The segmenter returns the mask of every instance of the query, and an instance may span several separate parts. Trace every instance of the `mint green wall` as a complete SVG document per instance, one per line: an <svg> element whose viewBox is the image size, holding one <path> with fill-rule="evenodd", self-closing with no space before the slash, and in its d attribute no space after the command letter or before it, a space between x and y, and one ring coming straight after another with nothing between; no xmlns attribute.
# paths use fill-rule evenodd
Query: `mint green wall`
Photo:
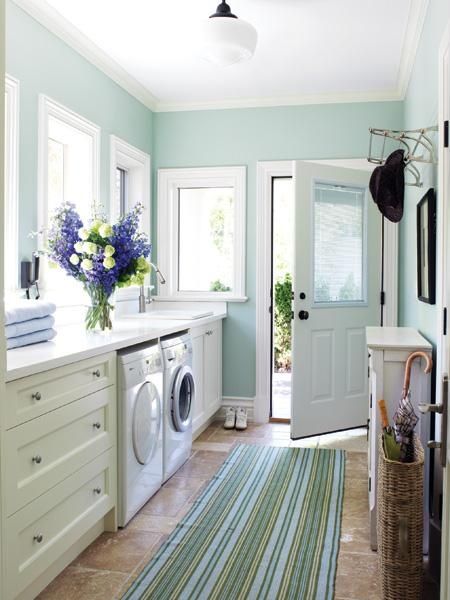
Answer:
<svg viewBox="0 0 450 600"><path fill-rule="evenodd" d="M229 165L246 165L248 182L247 213L247 292L249 300L246 304L229 303L229 316L224 325L224 360L223 391L225 396L250 397L255 396L255 311L256 191L256 163L260 160L350 158L365 157L368 149L368 126L398 128L403 122L402 102L378 103L335 104L308 106L161 113L154 113L154 164L155 168L166 167Z"/></svg>
<svg viewBox="0 0 450 600"><path fill-rule="evenodd" d="M404 105L404 128L417 128L437 124L438 114L438 56L440 41L450 17L450 2L446 0L431 0L429 7ZM431 342L436 342L438 321L436 307L417 301L416 272L416 205L428 187L437 187L436 167L423 167L424 188L406 189L404 217L400 226L399 308L399 325L417 327Z"/></svg>
<svg viewBox="0 0 450 600"><path fill-rule="evenodd" d="M28 256L36 243L28 238L29 231L36 230L38 95L44 93L101 127L101 195L100 200L105 207L109 207L109 134L116 134L131 144L150 154L152 150L152 112L76 52L43 27L15 4L8 0L6 16L6 72L20 81L20 161L19 165L20 193L19 223L20 257Z"/></svg>

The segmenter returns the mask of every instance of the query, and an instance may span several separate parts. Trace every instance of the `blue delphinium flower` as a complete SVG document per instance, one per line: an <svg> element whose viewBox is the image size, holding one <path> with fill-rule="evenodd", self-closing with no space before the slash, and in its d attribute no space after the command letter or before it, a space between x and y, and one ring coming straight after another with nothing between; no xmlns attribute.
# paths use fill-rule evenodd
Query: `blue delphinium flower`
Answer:
<svg viewBox="0 0 450 600"><path fill-rule="evenodd" d="M104 310L110 309L109 298L116 288L142 284L145 276L151 270L147 259L151 253L151 245L146 235L139 231L140 218L144 207L139 203L115 224L111 226L103 220L95 219L89 227L85 227L73 203L64 203L56 209L48 235L48 257L69 275L82 282L93 303L102 306ZM94 327L101 317L96 312L87 318L87 327ZM108 311L106 326L111 327Z"/></svg>

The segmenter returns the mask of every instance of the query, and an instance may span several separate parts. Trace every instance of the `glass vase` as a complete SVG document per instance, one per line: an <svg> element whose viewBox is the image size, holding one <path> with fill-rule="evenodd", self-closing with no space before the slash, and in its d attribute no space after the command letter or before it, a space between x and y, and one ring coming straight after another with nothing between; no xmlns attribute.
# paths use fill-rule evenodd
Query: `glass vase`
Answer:
<svg viewBox="0 0 450 600"><path fill-rule="evenodd" d="M111 313L114 308L110 302L110 297L100 288L93 287L91 288L85 288L90 298L90 304L87 311L85 319L85 324L86 330L92 330L99 329L104 332L107 329L111 330L112 328Z"/></svg>

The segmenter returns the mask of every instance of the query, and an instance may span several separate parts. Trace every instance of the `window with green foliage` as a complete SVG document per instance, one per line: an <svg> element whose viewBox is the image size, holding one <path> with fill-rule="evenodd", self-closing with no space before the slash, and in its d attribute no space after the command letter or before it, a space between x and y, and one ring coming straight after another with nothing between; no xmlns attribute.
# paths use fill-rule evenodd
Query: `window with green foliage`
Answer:
<svg viewBox="0 0 450 600"><path fill-rule="evenodd" d="M207 167L162 169L158 171L158 264L166 279L164 295L175 298L204 299L235 301L245 301L246 199L246 168L242 166L228 167Z"/></svg>

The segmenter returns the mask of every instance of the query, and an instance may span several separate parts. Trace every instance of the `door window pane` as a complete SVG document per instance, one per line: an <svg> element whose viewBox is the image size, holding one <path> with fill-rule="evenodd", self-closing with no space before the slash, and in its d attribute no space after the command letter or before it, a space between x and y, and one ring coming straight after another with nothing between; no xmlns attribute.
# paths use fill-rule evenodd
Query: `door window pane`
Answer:
<svg viewBox="0 0 450 600"><path fill-rule="evenodd" d="M365 189L319 183L315 183L314 195L314 302L319 303L344 303L365 302Z"/></svg>
<svg viewBox="0 0 450 600"><path fill-rule="evenodd" d="M179 244L178 281L178 291L197 292L232 292L233 280L234 250L234 188L228 187L217 187L215 188L179 188L178 211Z"/></svg>

